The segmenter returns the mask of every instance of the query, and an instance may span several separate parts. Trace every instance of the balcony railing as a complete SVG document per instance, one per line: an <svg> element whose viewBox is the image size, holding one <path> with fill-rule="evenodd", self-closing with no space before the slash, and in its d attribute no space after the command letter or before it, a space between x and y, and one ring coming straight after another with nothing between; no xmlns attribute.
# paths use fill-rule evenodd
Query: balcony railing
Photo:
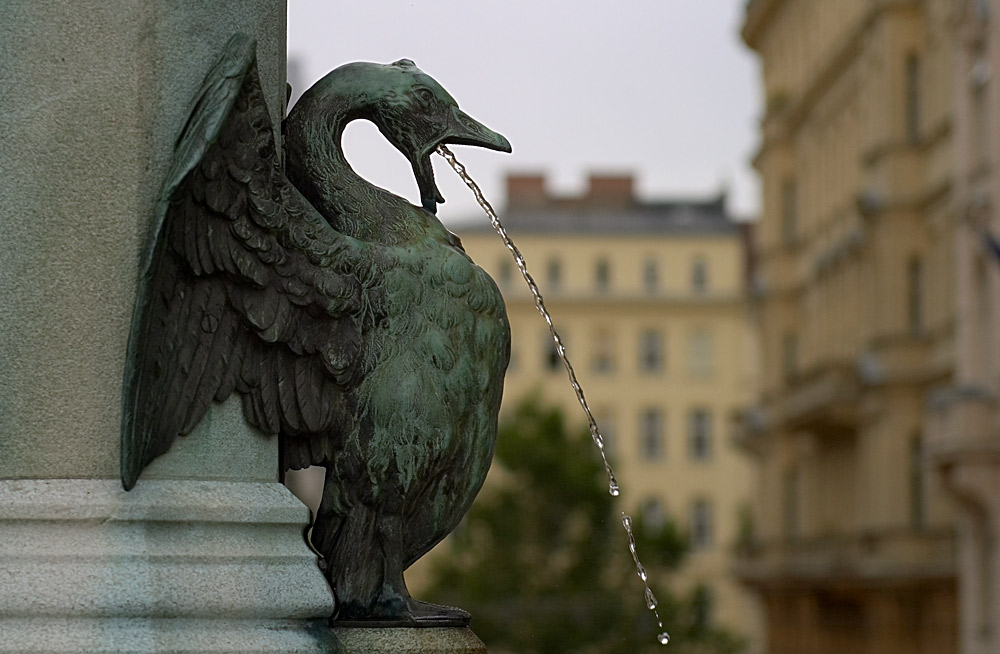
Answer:
<svg viewBox="0 0 1000 654"><path fill-rule="evenodd" d="M735 572L746 583L761 585L806 582L864 584L896 580L911 580L949 577L954 575L955 548L954 533L949 529L917 530L900 528L852 533L835 533L807 538L792 538L750 542L738 548Z"/></svg>

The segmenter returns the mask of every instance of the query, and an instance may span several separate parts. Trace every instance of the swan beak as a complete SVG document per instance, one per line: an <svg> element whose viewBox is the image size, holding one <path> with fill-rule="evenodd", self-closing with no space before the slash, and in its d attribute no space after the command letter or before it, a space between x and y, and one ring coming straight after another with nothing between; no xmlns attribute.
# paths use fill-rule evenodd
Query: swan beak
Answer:
<svg viewBox="0 0 1000 654"><path fill-rule="evenodd" d="M444 202L444 198L436 185L430 155L438 144L470 145L508 153L512 151L511 145L505 137L481 124L456 107L454 107L448 121L447 128L443 136L434 142L422 153L412 160L413 169L418 183L422 207L431 213L436 213L437 205Z"/></svg>
<svg viewBox="0 0 1000 654"><path fill-rule="evenodd" d="M492 150L508 153L513 152L510 143L504 136L486 127L458 108L454 106L448 128L448 132L442 142L446 144L467 145L482 147Z"/></svg>

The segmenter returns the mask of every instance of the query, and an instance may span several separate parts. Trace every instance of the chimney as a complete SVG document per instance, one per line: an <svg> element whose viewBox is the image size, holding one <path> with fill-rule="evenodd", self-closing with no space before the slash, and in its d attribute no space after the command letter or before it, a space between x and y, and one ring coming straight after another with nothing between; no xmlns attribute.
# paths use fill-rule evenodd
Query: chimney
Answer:
<svg viewBox="0 0 1000 654"><path fill-rule="evenodd" d="M545 189L545 174L533 174L509 173L506 178L507 194L507 206L513 208L538 207L546 205L549 199Z"/></svg>
<svg viewBox="0 0 1000 654"><path fill-rule="evenodd" d="M589 187L585 202L592 205L603 206L628 206L632 204L634 199L633 193L634 181L632 174L609 174L591 173L589 177Z"/></svg>

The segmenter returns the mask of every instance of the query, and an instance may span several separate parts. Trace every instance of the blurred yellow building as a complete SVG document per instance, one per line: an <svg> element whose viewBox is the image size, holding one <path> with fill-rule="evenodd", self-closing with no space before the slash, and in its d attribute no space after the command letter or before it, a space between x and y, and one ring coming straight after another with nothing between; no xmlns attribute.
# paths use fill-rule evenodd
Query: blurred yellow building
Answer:
<svg viewBox="0 0 1000 654"><path fill-rule="evenodd" d="M733 420L751 401L756 369L745 298L746 230L727 215L723 197L706 201L643 203L636 200L630 175L591 175L588 192L578 197L551 197L540 175L513 175L508 178L508 205L501 217L540 288L601 429L622 488L623 506L653 524L669 516L688 532L693 550L674 587L682 591L704 583L713 596L712 620L760 643L761 623L755 599L731 575L732 555L753 484L751 460L731 445ZM564 408L569 420L585 425L584 417L528 288L500 239L484 220L478 227L458 230L467 253L495 278L505 297L512 330L512 359L506 378L504 407L511 407L530 394Z"/></svg>
<svg viewBox="0 0 1000 654"><path fill-rule="evenodd" d="M754 244L759 266L753 287L763 363L759 404L747 417L742 443L760 459L754 542L743 551L738 571L765 601L769 652L910 652L980 654L1000 651L1000 537L1000 314L1000 269L983 230L1000 233L997 211L997 86L989 73L1000 61L995 23L1000 5L994 0L750 0L741 36L761 57L766 104L757 167L763 181L763 209Z"/></svg>

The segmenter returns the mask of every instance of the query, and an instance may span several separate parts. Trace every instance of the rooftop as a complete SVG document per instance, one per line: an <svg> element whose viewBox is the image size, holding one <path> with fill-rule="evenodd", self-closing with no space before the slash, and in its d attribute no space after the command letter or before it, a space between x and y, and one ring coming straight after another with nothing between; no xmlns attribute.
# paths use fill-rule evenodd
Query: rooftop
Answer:
<svg viewBox="0 0 1000 654"><path fill-rule="evenodd" d="M676 199L652 202L639 201L634 194L634 178L630 175L590 174L587 192L577 196L552 196L545 190L545 176L534 174L510 174L507 178L508 205L499 215L506 229L521 233L602 233L620 235L656 233L703 235L710 234L734 234L741 231L741 226L726 212L724 192L706 199ZM489 230L489 225L479 223L462 229L465 233Z"/></svg>

